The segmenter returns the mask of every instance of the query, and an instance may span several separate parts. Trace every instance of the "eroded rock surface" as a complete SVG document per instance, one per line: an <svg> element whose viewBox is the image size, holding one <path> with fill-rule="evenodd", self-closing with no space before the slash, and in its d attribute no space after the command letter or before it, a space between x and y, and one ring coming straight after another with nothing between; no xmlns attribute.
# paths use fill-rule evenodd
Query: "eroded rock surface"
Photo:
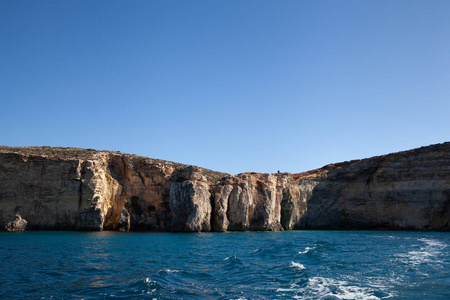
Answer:
<svg viewBox="0 0 450 300"><path fill-rule="evenodd" d="M5 230L8 231L23 231L25 230L27 225L27 221L23 219L22 219L20 215L16 215L14 221L8 222L5 226Z"/></svg>
<svg viewBox="0 0 450 300"><path fill-rule="evenodd" d="M450 142L407 151L361 160L327 166L320 170L299 176L305 180L309 177L316 177L317 183L307 201L307 210L297 224L295 228L354 229L402 229L425 230L450 230Z"/></svg>
<svg viewBox="0 0 450 300"><path fill-rule="evenodd" d="M173 176L170 191L170 205L172 217L172 231L186 231L193 232L210 231L211 207L211 202L210 185L207 178L202 173L198 167L190 166L181 169Z"/></svg>
<svg viewBox="0 0 450 300"><path fill-rule="evenodd" d="M118 221L117 228L120 231L129 231L130 229L130 215L126 209L124 208L123 207L120 213L120 216Z"/></svg>
<svg viewBox="0 0 450 300"><path fill-rule="evenodd" d="M299 174L279 173L271 174L249 173L230 175L201 168L115 152L68 148L32 147L0 147L0 229L8 230L41 229L88 230L115 230L186 231L191 232L210 231L308 229L385 229L450 230L450 142L407 151L355 161L329 165L319 169Z"/></svg>
<svg viewBox="0 0 450 300"><path fill-rule="evenodd" d="M277 176L269 174L247 173L225 177L215 185L214 200L214 208L213 229L216 231L251 230L282 230L280 215L280 200L277 196Z"/></svg>
<svg viewBox="0 0 450 300"><path fill-rule="evenodd" d="M114 152L67 148L33 147L16 148L10 147L0 147L0 224L3 228L13 220L18 212L28 221L27 229L94 230L105 230L200 231L210 231L211 208L210 189L212 183L227 174L187 165Z"/></svg>

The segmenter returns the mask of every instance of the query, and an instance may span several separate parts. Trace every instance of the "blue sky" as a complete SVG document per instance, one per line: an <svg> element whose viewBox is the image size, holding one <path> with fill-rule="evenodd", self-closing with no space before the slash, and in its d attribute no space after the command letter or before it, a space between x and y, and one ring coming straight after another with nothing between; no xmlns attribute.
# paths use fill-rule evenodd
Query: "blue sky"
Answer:
<svg viewBox="0 0 450 300"><path fill-rule="evenodd" d="M294 173L321 167L326 164L390 153L450 140L450 1L320 1L109 1L40 1L2 0L0 4L0 144L14 146L66 146L118 151L196 165L233 174L247 171L268 172L285 171Z"/></svg>

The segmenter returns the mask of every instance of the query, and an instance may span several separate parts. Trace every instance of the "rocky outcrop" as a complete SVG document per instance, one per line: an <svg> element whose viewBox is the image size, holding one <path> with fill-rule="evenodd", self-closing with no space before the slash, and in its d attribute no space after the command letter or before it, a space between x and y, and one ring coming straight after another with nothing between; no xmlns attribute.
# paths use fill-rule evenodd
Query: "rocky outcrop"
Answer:
<svg viewBox="0 0 450 300"><path fill-rule="evenodd" d="M44 229L61 230L115 230L186 231L190 232L209 231L308 229L385 229L450 230L450 142L407 151L361 160L329 165L317 170L297 174L281 173L271 174L249 173L230 175L197 167L116 152L68 148L32 147L0 147L0 230L40 230Z"/></svg>
<svg viewBox="0 0 450 300"><path fill-rule="evenodd" d="M123 207L120 213L120 216L118 221L117 228L120 231L129 231L130 229L130 215L126 209L124 208Z"/></svg>
<svg viewBox="0 0 450 300"><path fill-rule="evenodd" d="M201 172L199 168L191 166L181 170L180 172L176 173L171 184L169 197L172 217L172 231L210 231L211 208L210 197L211 199L210 186L206 177Z"/></svg>
<svg viewBox="0 0 450 300"><path fill-rule="evenodd" d="M234 176L225 177L215 185L214 192L214 205L213 230L218 231L249 230L282 230L280 219L280 199L277 195L277 179L276 175L252 173L245 173Z"/></svg>
<svg viewBox="0 0 450 300"><path fill-rule="evenodd" d="M27 221L23 219L22 219L20 215L16 215L14 221L8 222L5 226L5 230L8 231L23 231L25 230L27 225Z"/></svg>

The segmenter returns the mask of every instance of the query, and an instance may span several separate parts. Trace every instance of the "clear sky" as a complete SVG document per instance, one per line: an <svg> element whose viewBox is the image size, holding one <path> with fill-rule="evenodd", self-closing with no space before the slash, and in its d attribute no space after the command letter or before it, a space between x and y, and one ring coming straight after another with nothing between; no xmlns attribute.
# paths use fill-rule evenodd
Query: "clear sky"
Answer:
<svg viewBox="0 0 450 300"><path fill-rule="evenodd" d="M1 0L0 5L0 144L14 146L66 146L118 151L196 165L233 174L246 171L269 172L285 171L294 173L321 167L326 164L390 153L450 140L450 1L379 0L371 1L300 0L296 1L210 1L150 1L42 1Z"/></svg>

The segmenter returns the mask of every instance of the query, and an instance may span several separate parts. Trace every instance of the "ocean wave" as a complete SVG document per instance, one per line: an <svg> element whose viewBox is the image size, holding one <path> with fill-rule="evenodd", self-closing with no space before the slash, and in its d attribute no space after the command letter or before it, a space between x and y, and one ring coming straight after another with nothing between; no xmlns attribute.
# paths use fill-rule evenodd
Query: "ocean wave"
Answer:
<svg viewBox="0 0 450 300"><path fill-rule="evenodd" d="M306 254L312 250L314 250L317 248L315 247L306 247L304 251L300 251L297 253L302 254Z"/></svg>
<svg viewBox="0 0 450 300"><path fill-rule="evenodd" d="M306 268L303 264L291 261L290 266L291 267L301 270L305 270Z"/></svg>
<svg viewBox="0 0 450 300"><path fill-rule="evenodd" d="M234 255L224 258L223 261L224 261L226 266L231 268L233 267L242 266L244 265L242 260L238 257Z"/></svg>
<svg viewBox="0 0 450 300"><path fill-rule="evenodd" d="M147 283L156 283L156 282L152 280L148 277L144 279L144 282Z"/></svg>
<svg viewBox="0 0 450 300"><path fill-rule="evenodd" d="M161 270L160 271L168 273L177 273L181 271L179 270L174 270L167 268L165 268Z"/></svg>
<svg viewBox="0 0 450 300"><path fill-rule="evenodd" d="M278 253L276 250L277 249L260 248L257 249L252 252L257 256L264 257L272 257Z"/></svg>
<svg viewBox="0 0 450 300"><path fill-rule="evenodd" d="M374 232L358 232L356 238L354 232L300 232L277 233L246 233L206 236L205 240L198 240L198 235L132 233L128 235L113 235L103 241L94 241L98 248L76 248L79 243L92 241L91 237L82 233L38 232L29 232L29 239L20 242L34 245L43 238L41 248L22 247L17 257L10 255L11 249L15 249L18 239L27 238L26 234L12 235L0 234L0 254L10 258L2 261L0 288L0 299L50 298L59 299L74 298L111 299L115 297L123 299L246 299L352 299L416 299L418 291L423 299L449 299L448 279L448 268L450 264L450 233L388 232L396 239L374 238ZM62 246L59 238L67 239L75 248ZM109 252L108 256L95 256L96 249ZM283 248L286 240L292 241L291 247ZM269 234L277 239L268 239ZM105 266L99 272L98 266ZM29 266L31 271L23 272ZM37 255L41 259L33 260Z"/></svg>
<svg viewBox="0 0 450 300"><path fill-rule="evenodd" d="M280 293L285 292L293 292L297 294L292 297L298 299L365 299L370 300L381 299L373 294L376 292L371 289L366 287L361 287L349 285L347 281L336 280L322 277L313 277L308 279L308 284L304 287L292 287L288 289L279 289L276 291Z"/></svg>

